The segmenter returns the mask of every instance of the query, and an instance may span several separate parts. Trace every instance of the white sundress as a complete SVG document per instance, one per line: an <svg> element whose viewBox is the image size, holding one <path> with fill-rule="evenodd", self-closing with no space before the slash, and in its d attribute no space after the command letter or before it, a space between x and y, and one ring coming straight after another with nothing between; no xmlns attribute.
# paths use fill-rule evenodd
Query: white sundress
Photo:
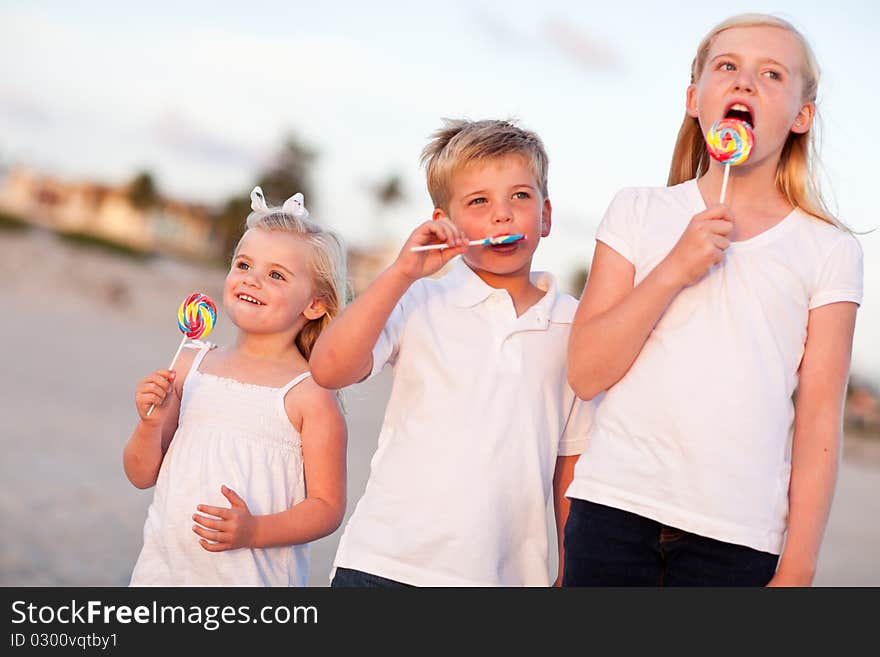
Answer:
<svg viewBox="0 0 880 657"><path fill-rule="evenodd" d="M210 347L205 347L196 355L183 386L179 425L161 466L153 498L143 530L144 543L131 577L130 586L305 586L308 572L308 544L255 549L244 548L219 552L208 552L199 545L199 537L192 530L197 505L231 506L220 490L222 484L232 489L246 502L251 513L257 515L281 512L306 498L300 435L291 424L284 406L284 399L289 390L309 376L311 372L304 372L282 388L259 386L200 372L199 366Z"/></svg>

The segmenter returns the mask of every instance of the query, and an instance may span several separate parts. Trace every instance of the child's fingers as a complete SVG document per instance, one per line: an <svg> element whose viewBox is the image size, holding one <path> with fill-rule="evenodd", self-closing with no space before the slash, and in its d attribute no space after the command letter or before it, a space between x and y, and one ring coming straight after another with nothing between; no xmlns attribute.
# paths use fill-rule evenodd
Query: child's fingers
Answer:
<svg viewBox="0 0 880 657"><path fill-rule="evenodd" d="M211 543L204 539L200 539L199 544L204 550L211 552L221 552L230 549L230 546L227 544L215 543Z"/></svg>
<svg viewBox="0 0 880 657"><path fill-rule="evenodd" d="M465 253L469 248L467 244L464 245L456 246L446 249L441 252L441 259L444 264L450 260L456 257Z"/></svg>
<svg viewBox="0 0 880 657"><path fill-rule="evenodd" d="M137 405L142 408L152 405L157 407L163 404L165 397L161 397L154 393L144 393L137 398Z"/></svg>
<svg viewBox="0 0 880 657"><path fill-rule="evenodd" d="M197 514L193 514L191 518L202 527L216 531L221 531L224 529L226 521L213 519L203 515Z"/></svg>
<svg viewBox="0 0 880 657"><path fill-rule="evenodd" d="M211 515L224 520L229 519L231 516L230 508L205 505L197 505L197 510L205 514Z"/></svg>
<svg viewBox="0 0 880 657"><path fill-rule="evenodd" d="M229 541L228 535L224 532L202 528L198 525L193 525L192 530L195 534L208 541L222 543L228 543Z"/></svg>
<svg viewBox="0 0 880 657"><path fill-rule="evenodd" d="M720 235L712 235L712 241L715 246L723 251L729 247L731 243L728 239Z"/></svg>
<svg viewBox="0 0 880 657"><path fill-rule="evenodd" d="M445 232L447 243L453 246L461 245L469 241L463 231L450 221L446 219L439 219L434 222L441 225Z"/></svg>
<svg viewBox="0 0 880 657"><path fill-rule="evenodd" d="M168 392L168 387L163 386L156 382L148 382L143 385L140 390L141 394L154 394L159 396L164 399Z"/></svg>
<svg viewBox="0 0 880 657"><path fill-rule="evenodd" d="M229 488L225 486L221 486L221 492L230 502L234 507L242 507L247 505L242 498L233 490Z"/></svg>
<svg viewBox="0 0 880 657"><path fill-rule="evenodd" d="M730 220L716 219L712 219L707 222L707 225L711 233L718 235L728 235L733 229L733 224Z"/></svg>
<svg viewBox="0 0 880 657"><path fill-rule="evenodd" d="M714 219L728 221L734 220L730 214L730 208L725 204L714 204L709 206L703 211L694 216L694 218L707 219L711 220Z"/></svg>
<svg viewBox="0 0 880 657"><path fill-rule="evenodd" d="M436 242L445 243L449 244L453 237L453 235L446 225L445 225L439 220L433 221L430 227L430 232Z"/></svg>

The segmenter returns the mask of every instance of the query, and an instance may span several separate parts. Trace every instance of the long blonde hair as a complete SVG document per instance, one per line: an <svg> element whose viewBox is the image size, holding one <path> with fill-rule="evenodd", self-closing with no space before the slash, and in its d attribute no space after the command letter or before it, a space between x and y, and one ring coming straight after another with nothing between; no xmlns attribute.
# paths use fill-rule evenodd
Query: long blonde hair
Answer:
<svg viewBox="0 0 880 657"><path fill-rule="evenodd" d="M816 172L819 164L816 129L819 118L817 112L810 130L804 133L790 133L783 148L777 168L775 181L777 188L786 198L790 204L815 217L837 226L845 228L829 209L823 197ZM803 35L791 24L783 19L771 15L750 13L731 17L714 27L701 41L691 67L691 84L695 84L701 76L713 41L719 33L732 28L769 26L787 30L796 36L802 47L803 57L802 75L804 80L802 103L816 102L820 73L815 56ZM686 113L678 134L674 150L667 183L671 186L701 176L708 170L709 158L698 119Z"/></svg>
<svg viewBox="0 0 880 657"><path fill-rule="evenodd" d="M311 248L312 257L309 268L317 297L323 301L327 311L322 317L308 321L295 338L295 343L304 357L308 360L315 343L324 327L341 312L347 300L346 259L344 246L340 237L335 233L306 218L297 216L280 208L271 208L267 211L255 211L248 216L247 223L248 231L254 229L287 232L301 237Z"/></svg>

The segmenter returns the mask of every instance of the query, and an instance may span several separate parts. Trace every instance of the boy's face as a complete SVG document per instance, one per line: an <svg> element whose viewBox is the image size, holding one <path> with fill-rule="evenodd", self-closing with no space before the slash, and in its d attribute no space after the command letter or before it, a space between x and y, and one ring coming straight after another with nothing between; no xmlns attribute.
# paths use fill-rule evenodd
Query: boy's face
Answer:
<svg viewBox="0 0 880 657"><path fill-rule="evenodd" d="M511 244L496 246L471 246L463 256L466 262L475 272L504 277L529 274L532 258L540 238L548 235L551 227L551 205L549 199L543 198L539 185L524 157L512 154L466 166L453 176L448 218L472 240L514 234L525 234L527 238ZM445 212L437 207L433 215L434 219L446 217Z"/></svg>

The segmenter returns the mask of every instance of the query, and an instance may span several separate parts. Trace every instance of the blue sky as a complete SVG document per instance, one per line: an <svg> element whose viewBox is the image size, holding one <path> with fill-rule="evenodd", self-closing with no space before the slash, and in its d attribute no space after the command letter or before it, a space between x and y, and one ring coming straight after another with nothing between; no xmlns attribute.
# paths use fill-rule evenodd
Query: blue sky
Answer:
<svg viewBox="0 0 880 657"><path fill-rule="evenodd" d="M417 155L441 117L515 117L542 136L551 158L550 189L554 207L554 230L537 253L535 265L564 276L591 257L595 227L613 194L622 186L663 184L681 117L690 62L700 38L721 19L747 10L774 13L794 22L811 42L823 71L819 101L823 124L823 160L834 206L847 224L861 232L880 225L869 190L876 186L876 138L863 126L871 126L877 103L880 12L872 2L680 2L672 14L670 2L434 2L314 3L257 1L247 2L151 2L147 11L112 2L0 2L0 161L25 163L67 177L123 182L141 167L154 170L163 191L186 199L214 202L249 188L258 169L290 129L319 151L310 210L356 244L403 237L431 212ZM853 370L880 378L880 352L871 341L880 327L880 235L873 233L860 237L866 256L866 295L856 335ZM369 195L370 185L394 173L403 177L407 200L382 217Z"/></svg>

